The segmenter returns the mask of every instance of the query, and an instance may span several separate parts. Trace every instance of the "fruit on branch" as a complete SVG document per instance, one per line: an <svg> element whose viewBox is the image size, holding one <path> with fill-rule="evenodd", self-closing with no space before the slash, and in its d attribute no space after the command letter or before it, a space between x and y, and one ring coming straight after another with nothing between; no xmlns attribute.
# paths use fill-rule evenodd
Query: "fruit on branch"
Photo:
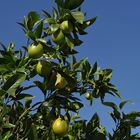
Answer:
<svg viewBox="0 0 140 140"><path fill-rule="evenodd" d="M91 100L92 98L92 94L88 92L87 92L85 96L87 100Z"/></svg>
<svg viewBox="0 0 140 140"><path fill-rule="evenodd" d="M65 21L63 21L60 26L60 27L63 31L65 33L69 33L73 31L73 26L71 22L67 20Z"/></svg>
<svg viewBox="0 0 140 140"><path fill-rule="evenodd" d="M60 118L58 118L53 122L52 127L53 132L57 135L63 135L67 133L68 131L68 125L66 121L59 117Z"/></svg>
<svg viewBox="0 0 140 140"><path fill-rule="evenodd" d="M52 67L52 66L51 62L50 62L46 60L41 60L37 63L36 68L36 72L41 76L45 77L49 77L51 73Z"/></svg>
<svg viewBox="0 0 140 140"><path fill-rule="evenodd" d="M63 88L68 84L66 80L63 76L60 75L62 74L57 73L56 77L57 77L55 84L55 87L58 89L62 89Z"/></svg>
<svg viewBox="0 0 140 140"><path fill-rule="evenodd" d="M59 44L63 42L65 37L62 31L62 30L59 29L53 33L52 36L52 40L57 44Z"/></svg>
<svg viewBox="0 0 140 140"><path fill-rule="evenodd" d="M28 53L29 57L34 58L36 59L41 57L42 56L44 52L43 47L43 45L39 43L38 45L37 43L37 45L33 43L34 44L31 44L28 48Z"/></svg>

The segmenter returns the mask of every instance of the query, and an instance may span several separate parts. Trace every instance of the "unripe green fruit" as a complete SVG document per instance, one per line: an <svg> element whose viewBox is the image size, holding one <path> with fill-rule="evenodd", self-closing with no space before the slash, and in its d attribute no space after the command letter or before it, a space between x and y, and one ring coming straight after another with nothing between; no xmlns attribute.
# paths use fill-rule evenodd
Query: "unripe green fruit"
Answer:
<svg viewBox="0 0 140 140"><path fill-rule="evenodd" d="M28 53L29 57L34 58L36 59L41 57L42 56L44 52L42 44L38 44L38 45L33 44L29 46L28 49Z"/></svg>
<svg viewBox="0 0 140 140"><path fill-rule="evenodd" d="M63 21L60 26L60 27L65 33L69 33L73 31L73 26L71 22L67 20L65 21Z"/></svg>
<svg viewBox="0 0 140 140"><path fill-rule="evenodd" d="M68 84L65 78L60 75L62 74L57 73L56 77L57 77L55 84L55 87L58 89L62 89L63 88Z"/></svg>
<svg viewBox="0 0 140 140"><path fill-rule="evenodd" d="M87 100L91 100L92 98L92 94L88 92L87 92L85 96Z"/></svg>
<svg viewBox="0 0 140 140"><path fill-rule="evenodd" d="M51 74L52 65L51 62L45 60L41 60L41 62L40 60L36 66L36 71L40 76L47 77Z"/></svg>
<svg viewBox="0 0 140 140"><path fill-rule="evenodd" d="M65 120L61 120L63 119L59 117L60 118L58 118L54 121L52 126L53 132L57 135L63 135L67 133L68 131L68 125L66 121Z"/></svg>
<svg viewBox="0 0 140 140"><path fill-rule="evenodd" d="M52 39L55 43L59 44L64 41L64 35L62 31L60 30L58 30L52 34Z"/></svg>

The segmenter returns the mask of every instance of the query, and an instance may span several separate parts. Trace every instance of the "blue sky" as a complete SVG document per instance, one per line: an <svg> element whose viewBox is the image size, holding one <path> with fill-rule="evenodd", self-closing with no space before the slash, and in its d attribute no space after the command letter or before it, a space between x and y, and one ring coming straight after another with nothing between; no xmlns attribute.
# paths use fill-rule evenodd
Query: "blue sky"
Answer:
<svg viewBox="0 0 140 140"><path fill-rule="evenodd" d="M130 99L136 103L132 105L128 105L123 109L127 112L133 110L140 111L140 94L139 90L140 84L139 80L140 78L140 38L140 7L139 9L140 1L138 0L119 0L115 1L109 0L86 0L82 7L83 11L87 12L87 18L97 16L98 18L95 24L87 30L89 34L82 38L84 42L82 46L77 49L81 52L76 56L80 59L87 57L92 64L96 61L101 68L112 68L113 72L112 83L114 83L122 94L124 99ZM6 0L1 0L0 9L0 16L1 20L0 25L0 42L7 44L10 42L14 42L18 48L19 47L25 44L26 39L23 32L20 27L16 22L22 22L23 18L29 11L34 10L40 13L42 9L48 10L50 12L51 10L52 0L26 0L22 1L16 0L12 1ZM95 101L94 107L89 107L88 103L85 99L84 101L86 105L85 109L80 112L81 116L87 119L92 116L93 112L98 111L102 119L102 123L106 125L108 130L110 130L113 123L110 120L106 112L110 111L110 109L102 107L98 101ZM108 100L114 98L108 97ZM115 101L119 101L117 98ZM107 124L110 122L110 125Z"/></svg>

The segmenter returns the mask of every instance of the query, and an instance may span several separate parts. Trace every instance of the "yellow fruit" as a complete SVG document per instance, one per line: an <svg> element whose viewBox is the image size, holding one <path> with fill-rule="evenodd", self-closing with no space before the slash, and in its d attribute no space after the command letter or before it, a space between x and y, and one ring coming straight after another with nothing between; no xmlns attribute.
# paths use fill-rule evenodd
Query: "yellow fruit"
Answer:
<svg viewBox="0 0 140 140"><path fill-rule="evenodd" d="M36 71L40 76L47 77L51 74L52 65L51 62L45 60L41 60L41 62L40 60L36 66Z"/></svg>
<svg viewBox="0 0 140 140"><path fill-rule="evenodd" d="M73 31L73 26L71 22L67 20L65 21L63 21L60 26L60 28L64 31L62 32L69 33Z"/></svg>
<svg viewBox="0 0 140 140"><path fill-rule="evenodd" d="M62 89L63 88L68 84L65 78L63 77L62 77L58 72L56 76L57 78L55 83L55 87L59 89Z"/></svg>
<svg viewBox="0 0 140 140"><path fill-rule="evenodd" d="M62 31L60 30L58 30L52 34L52 39L55 43L59 44L63 42L64 40L64 35Z"/></svg>
<svg viewBox="0 0 140 140"><path fill-rule="evenodd" d="M29 46L28 49L28 53L29 57L34 58L36 59L41 57L42 56L44 52L42 44L38 44L38 45L33 44Z"/></svg>
<svg viewBox="0 0 140 140"><path fill-rule="evenodd" d="M92 94L88 92L87 92L85 96L87 100L91 100L92 98Z"/></svg>
<svg viewBox="0 0 140 140"><path fill-rule="evenodd" d="M57 135L63 135L67 133L68 131L68 125L66 121L59 117L59 118L56 119L53 123L52 128L53 132Z"/></svg>

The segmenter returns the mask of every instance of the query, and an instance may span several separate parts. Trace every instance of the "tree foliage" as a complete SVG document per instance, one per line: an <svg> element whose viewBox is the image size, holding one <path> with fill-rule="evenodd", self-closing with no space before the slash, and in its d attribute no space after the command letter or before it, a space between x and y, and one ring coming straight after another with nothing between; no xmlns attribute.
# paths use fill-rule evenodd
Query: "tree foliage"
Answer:
<svg viewBox="0 0 140 140"><path fill-rule="evenodd" d="M84 42L79 37L88 33L84 30L95 23L97 17L93 17L87 20L85 14L81 9L81 5L85 2L82 0L58 0L53 1L56 5L52 9L51 15L48 11L43 10L43 17L34 11L29 12L28 14L20 24L27 38L27 44L23 46L19 50L15 50L14 43L10 43L8 47L1 43L0 56L0 139L3 140L95 140L104 140L108 139L113 140L133 140L140 139L139 133L133 135L132 129L140 126L140 112L133 111L127 114L122 111L123 107L129 100L120 102L119 106L112 101L106 101L105 98L109 94L118 98L122 98L119 92L111 81L112 73L112 69L108 68L102 69L101 70L96 61L92 66L87 59L77 60L75 55L79 52L75 49ZM88 92L90 97L88 99L92 107L93 100L100 100L102 105L112 108L112 111L108 113L114 121L116 127L113 131L113 133L106 131L105 127L100 122L100 117L98 116L98 112L93 114L92 118L87 121L81 119L78 113L80 109L84 107L84 103L80 99L81 96L86 96ZM63 135L59 135L54 133L52 126L57 118L61 118L66 126L68 123L68 131ZM40 89L40 94L44 95L42 100L38 100L34 95L30 93L31 89L35 90L36 88Z"/></svg>

